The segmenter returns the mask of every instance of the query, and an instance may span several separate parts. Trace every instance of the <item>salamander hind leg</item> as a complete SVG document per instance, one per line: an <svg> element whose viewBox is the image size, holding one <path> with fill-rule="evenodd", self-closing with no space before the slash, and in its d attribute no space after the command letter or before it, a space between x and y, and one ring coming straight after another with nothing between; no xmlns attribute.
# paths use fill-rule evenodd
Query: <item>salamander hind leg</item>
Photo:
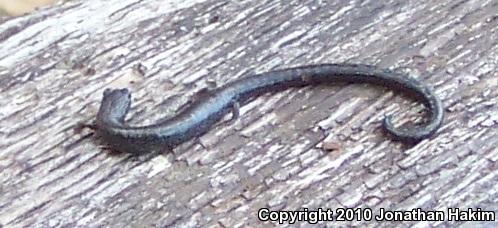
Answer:
<svg viewBox="0 0 498 228"><path fill-rule="evenodd" d="M236 122L235 121L239 118L240 114L240 103L237 101L233 101L231 108L232 115L230 121L229 119L230 123Z"/></svg>

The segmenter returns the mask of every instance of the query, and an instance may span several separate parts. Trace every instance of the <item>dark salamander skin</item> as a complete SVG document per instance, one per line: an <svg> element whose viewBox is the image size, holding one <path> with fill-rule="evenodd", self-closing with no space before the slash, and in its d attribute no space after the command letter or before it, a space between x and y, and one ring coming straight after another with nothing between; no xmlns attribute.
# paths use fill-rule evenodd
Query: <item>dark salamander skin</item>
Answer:
<svg viewBox="0 0 498 228"><path fill-rule="evenodd" d="M101 138L111 149L128 153L141 154L160 149L171 148L188 140L206 133L210 128L214 124L230 111L235 110L239 103L246 101L249 97L293 87L322 84L332 84L337 82L348 83L367 83L382 86L393 90L400 91L417 99L427 107L429 115L428 121L422 126L415 126L411 128L395 128L392 123L390 115L383 120L384 129L399 141L417 142L433 135L443 122L443 107L441 102L431 89L414 79L402 74L368 65L346 64L324 64L297 67L273 71L242 78L231 82L223 86L208 92L179 113L166 121L146 126L129 126L124 121L131 104L131 95L128 89L105 90L100 108L97 116L96 127L97 133Z"/></svg>

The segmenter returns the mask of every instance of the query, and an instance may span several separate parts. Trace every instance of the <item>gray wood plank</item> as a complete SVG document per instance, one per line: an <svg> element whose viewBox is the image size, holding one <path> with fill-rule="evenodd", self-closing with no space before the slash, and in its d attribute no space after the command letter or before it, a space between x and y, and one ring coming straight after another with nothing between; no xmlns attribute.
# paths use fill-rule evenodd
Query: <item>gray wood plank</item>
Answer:
<svg viewBox="0 0 498 228"><path fill-rule="evenodd" d="M148 226L257 226L278 224L258 221L258 209L265 207L275 210L296 210L324 208L371 208L375 214L381 208L388 210L436 210L477 208L498 212L498 130L498 1L293 1L152 1L120 0L106 1L86 0L71 2L43 9L29 15L4 20L0 27L0 181L0 226L10 227L87 226L137 227ZM423 106L387 90L369 85L343 85L290 89L277 94L260 96L241 108L241 119L234 124L219 124L205 135L158 155L135 157L108 154L88 132L75 133L74 128L78 123L94 120L104 88L129 87L133 93L131 124L151 123L171 115L211 80L221 84L255 73L298 65L334 62L366 63L404 71L432 86L443 101L447 110L445 122L437 135L412 147L391 140L382 134L380 123L385 114L394 114L398 124L423 121ZM349 222L334 221L319 223L333 226L342 225L393 226L472 225L497 226L496 222L436 221L363 221ZM320 147L325 141L337 149L327 152Z"/></svg>

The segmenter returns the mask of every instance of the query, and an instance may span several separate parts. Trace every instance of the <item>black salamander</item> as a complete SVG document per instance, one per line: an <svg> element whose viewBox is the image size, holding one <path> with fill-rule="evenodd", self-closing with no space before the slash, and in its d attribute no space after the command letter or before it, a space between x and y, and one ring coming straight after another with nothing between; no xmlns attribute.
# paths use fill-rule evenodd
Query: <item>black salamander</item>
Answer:
<svg viewBox="0 0 498 228"><path fill-rule="evenodd" d="M346 64L324 64L297 67L268 72L239 79L206 93L201 97L194 100L192 104L173 117L165 121L146 126L130 126L125 123L125 117L129 110L131 103L131 95L128 89L105 89L97 118L95 128L98 134L111 149L123 152L138 154L164 148L171 148L188 140L201 135L205 133L229 111L233 111L233 116L237 117L239 102L245 102L249 97L285 89L286 88L339 82L348 83L366 83L378 85L403 92L414 97L427 107L429 115L426 125L409 128L395 128L392 123L390 115L383 120L383 128L396 139L401 141L416 142L432 136L442 124L444 111L441 101L429 87L414 79L395 72L368 65Z"/></svg>

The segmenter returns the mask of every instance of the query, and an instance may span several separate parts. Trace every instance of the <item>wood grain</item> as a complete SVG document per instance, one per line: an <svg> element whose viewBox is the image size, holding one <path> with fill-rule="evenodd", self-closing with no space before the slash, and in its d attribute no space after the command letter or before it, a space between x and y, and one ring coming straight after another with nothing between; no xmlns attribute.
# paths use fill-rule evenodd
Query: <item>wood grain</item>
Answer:
<svg viewBox="0 0 498 228"><path fill-rule="evenodd" d="M170 226L271 226L277 224L258 221L257 211L264 206L274 210L292 210L326 208L365 208L395 210L436 210L478 208L498 212L498 89L498 2L490 0L466 1L294 1L196 1L80 0L44 9L27 16L5 19L0 25L0 181L0 226L9 227L84 227L107 226L117 227ZM382 134L380 122L386 114L394 114L398 124L423 121L423 107L410 100L378 87L364 85L343 85L293 89L255 99L241 108L241 118L234 124L220 124L200 138L159 154L139 157L107 153L87 130L77 134L73 129L81 122L91 123L95 115L104 89L108 87L128 87L133 91L132 124L151 123L171 115L211 81L221 84L255 73L304 64L335 62L365 63L404 71L432 86L443 101L447 112L445 123L435 137L411 147L391 140ZM437 221L424 222L332 221L321 225L412 226L424 227L436 225L497 226L496 222ZM334 150L326 151L320 147L324 142Z"/></svg>

